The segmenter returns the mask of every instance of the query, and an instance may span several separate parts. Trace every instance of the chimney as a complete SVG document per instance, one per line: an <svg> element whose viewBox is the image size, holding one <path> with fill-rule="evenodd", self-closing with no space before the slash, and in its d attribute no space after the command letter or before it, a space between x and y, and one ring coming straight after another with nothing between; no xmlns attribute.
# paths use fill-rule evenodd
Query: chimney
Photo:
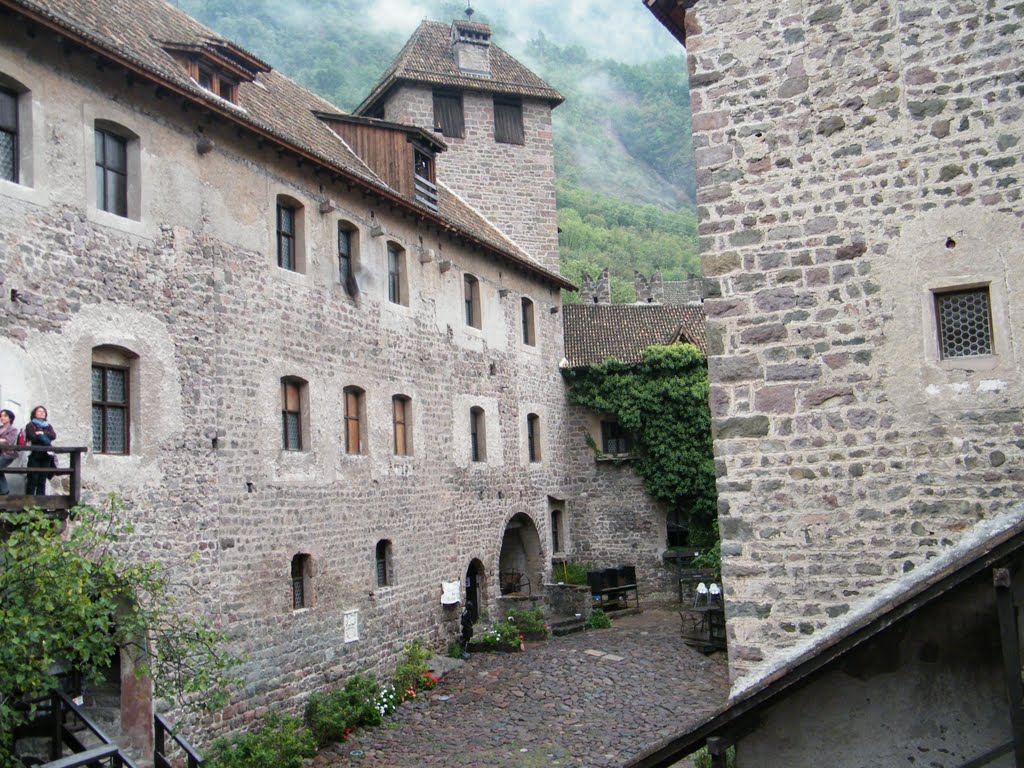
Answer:
<svg viewBox="0 0 1024 768"><path fill-rule="evenodd" d="M451 34L451 45L454 59L462 74L471 76L486 77L491 77L489 54L491 31L488 25L467 20L456 20L452 23Z"/></svg>

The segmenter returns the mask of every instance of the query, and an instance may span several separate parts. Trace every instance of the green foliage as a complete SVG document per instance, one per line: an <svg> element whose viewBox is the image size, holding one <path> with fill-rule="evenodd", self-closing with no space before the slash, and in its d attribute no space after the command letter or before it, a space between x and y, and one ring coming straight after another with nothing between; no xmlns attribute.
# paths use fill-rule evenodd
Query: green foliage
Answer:
<svg viewBox="0 0 1024 768"><path fill-rule="evenodd" d="M707 546L694 556L692 564L696 568L712 570L717 580L721 581L721 543L718 528L717 518L713 523L712 528L713 543L709 545L704 541L697 546Z"/></svg>
<svg viewBox="0 0 1024 768"><path fill-rule="evenodd" d="M55 688L59 680L48 672L58 663L81 672L88 681L98 681L120 647L133 654L139 674L152 676L158 698L177 698L187 706L189 694L202 693L201 705L213 709L224 705L238 659L222 651L223 635L177 606L172 575L165 565L154 562L133 562L123 556L118 543L133 530L123 521L124 505L112 494L101 509L77 506L64 533L61 524L36 509L6 516L11 533L0 548L0 759L8 744L6 733L31 714L14 707L25 695L44 696Z"/></svg>
<svg viewBox="0 0 1024 768"><path fill-rule="evenodd" d="M570 402L604 414L614 415L625 429L633 433L633 462L650 495L688 516L690 546L710 546L715 538L713 526L717 505L708 398L708 378L705 357L694 347L687 344L655 346L645 351L642 363L628 366L612 359L590 368L562 370L569 387Z"/></svg>
<svg viewBox="0 0 1024 768"><path fill-rule="evenodd" d="M479 642L488 648L497 649L509 649L518 647L523 638L518 627L503 618L496 622L480 635Z"/></svg>
<svg viewBox="0 0 1024 768"><path fill-rule="evenodd" d="M332 743L346 740L351 730L360 726L379 726L385 714L390 714L388 707L390 699L377 683L373 676L357 674L349 678L343 687L326 693L314 693L309 699L305 713L305 719L318 744L322 747Z"/></svg>
<svg viewBox="0 0 1024 768"><path fill-rule="evenodd" d="M588 585L587 573L594 568L592 563L580 563L565 561L556 565L553 569L553 577L556 581L574 585Z"/></svg>
<svg viewBox="0 0 1024 768"><path fill-rule="evenodd" d="M693 754L693 762L694 768L712 768L712 758L706 747ZM727 768L735 768L736 762L736 750L734 745L727 748L726 757L726 762Z"/></svg>
<svg viewBox="0 0 1024 768"><path fill-rule="evenodd" d="M591 613L586 622L589 629L606 629L612 626L611 620L601 608L593 608Z"/></svg>
<svg viewBox="0 0 1024 768"><path fill-rule="evenodd" d="M316 755L316 744L313 734L303 726L302 721L297 717L272 714L266 717L258 729L235 737L218 739L212 746L207 755L204 764L210 768L302 768L303 760Z"/></svg>
<svg viewBox="0 0 1024 768"><path fill-rule="evenodd" d="M511 608L508 613L506 621L517 629L519 634L528 639L544 639L548 637L549 631L541 608L531 609L525 609Z"/></svg>
<svg viewBox="0 0 1024 768"><path fill-rule="evenodd" d="M414 697L417 691L432 688L438 680L430 674L427 663L433 656L433 652L417 639L406 644L404 661L397 668L394 675L393 683L395 688L399 693Z"/></svg>
<svg viewBox="0 0 1024 768"><path fill-rule="evenodd" d="M449 642L447 650L447 657L455 659L461 659L463 655L463 649L459 641L452 640L454 641Z"/></svg>

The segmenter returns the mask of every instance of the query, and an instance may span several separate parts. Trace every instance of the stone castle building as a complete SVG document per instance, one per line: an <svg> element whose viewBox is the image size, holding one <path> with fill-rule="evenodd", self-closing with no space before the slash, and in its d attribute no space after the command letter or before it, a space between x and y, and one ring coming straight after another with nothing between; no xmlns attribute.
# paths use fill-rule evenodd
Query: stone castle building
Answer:
<svg viewBox="0 0 1024 768"><path fill-rule="evenodd" d="M554 559L573 557L604 565L635 564L646 592L669 591L662 559L669 522L626 465L598 463L584 435L600 428L599 416L568 407L559 368L564 356L561 291L573 287L558 274L550 111L562 97L491 42L485 25L424 23L355 115L345 114L161 0L0 0L0 288L0 400L24 421L32 404L45 403L61 444L90 446L81 470L86 499L121 493L137 533L126 542L126 556L164 561L191 590L181 598L229 634L246 682L225 711L188 725L199 742L240 728L270 708L298 711L312 690L357 671L387 672L412 637L442 649L457 633L460 605L442 604L442 584L461 583L459 599L493 611L510 577L518 590L541 596ZM149 738L151 699L126 664L120 670L124 739L144 748Z"/></svg>
<svg viewBox="0 0 1024 768"><path fill-rule="evenodd" d="M1021 198L1024 125L1019 74L1024 64L1020 6L1010 2L787 2L764 5L712 0L644 0L687 48L691 80L701 242L705 275L717 285L705 301L733 703L717 719L673 742L677 754L712 737L715 748L738 743L737 766L892 765L924 760L930 765L960 766L986 755L996 766L1009 747L1024 755L1024 730L1014 713L1019 706L1019 663L1010 674L1020 647L1015 617L1024 477L1024 347L1024 205Z"/></svg>

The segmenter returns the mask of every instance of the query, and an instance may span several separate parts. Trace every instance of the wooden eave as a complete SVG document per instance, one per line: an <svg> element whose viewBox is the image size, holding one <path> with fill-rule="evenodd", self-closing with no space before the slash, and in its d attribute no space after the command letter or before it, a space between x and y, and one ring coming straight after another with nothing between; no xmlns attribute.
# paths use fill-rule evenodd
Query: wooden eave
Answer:
<svg viewBox="0 0 1024 768"><path fill-rule="evenodd" d="M253 81L257 73L245 67L239 66L236 62L201 44L177 43L169 41L157 41L161 48L172 54L184 54L190 56L194 56L199 60L210 65L215 69L231 74L240 81L249 82Z"/></svg>
<svg viewBox="0 0 1024 768"><path fill-rule="evenodd" d="M445 151L449 148L446 143L430 132L420 127L407 124L396 123L375 118L339 113L313 111L314 115L319 119L329 123L333 122L362 125L405 133L412 139L417 139L436 153Z"/></svg>
<svg viewBox="0 0 1024 768"><path fill-rule="evenodd" d="M668 768L706 744L708 738L717 734L734 735L748 730L761 711L778 703L788 694L807 684L819 673L852 650L983 571L1019 553L1024 547L1024 520L964 554L957 562L914 585L893 603L853 622L824 645L815 648L767 676L704 722L689 731L666 740L627 763L625 768Z"/></svg>
<svg viewBox="0 0 1024 768"><path fill-rule="evenodd" d="M317 154L311 149L294 142L252 119L242 110L205 98L187 87L168 79L150 66L123 53L111 50L103 41L90 34L65 26L59 17L22 6L15 0L0 0L0 7L31 21L52 32L65 41L75 44L140 77L167 91L203 108L215 115L252 133L263 140L276 145L302 160L343 178L346 182L436 227L439 231L448 233L511 263L527 274L554 287L574 291L577 287L561 276L519 255L499 249L442 217L412 202L385 186L375 184Z"/></svg>
<svg viewBox="0 0 1024 768"><path fill-rule="evenodd" d="M686 42L686 12L696 4L697 0L642 0L652 13L685 48Z"/></svg>

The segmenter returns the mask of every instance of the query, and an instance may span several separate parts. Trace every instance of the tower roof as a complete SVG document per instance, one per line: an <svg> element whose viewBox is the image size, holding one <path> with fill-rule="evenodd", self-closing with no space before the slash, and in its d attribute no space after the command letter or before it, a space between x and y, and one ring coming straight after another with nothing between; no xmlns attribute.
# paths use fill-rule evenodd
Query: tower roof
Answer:
<svg viewBox="0 0 1024 768"><path fill-rule="evenodd" d="M563 96L504 50L489 41L490 29L485 23L458 20L450 24L432 21L423 21L365 99L355 110L355 114L366 114L373 111L392 88L403 82L486 92L548 101L553 108L564 101ZM489 48L490 73L468 74L459 67L453 47L453 39L468 31L484 37Z"/></svg>

